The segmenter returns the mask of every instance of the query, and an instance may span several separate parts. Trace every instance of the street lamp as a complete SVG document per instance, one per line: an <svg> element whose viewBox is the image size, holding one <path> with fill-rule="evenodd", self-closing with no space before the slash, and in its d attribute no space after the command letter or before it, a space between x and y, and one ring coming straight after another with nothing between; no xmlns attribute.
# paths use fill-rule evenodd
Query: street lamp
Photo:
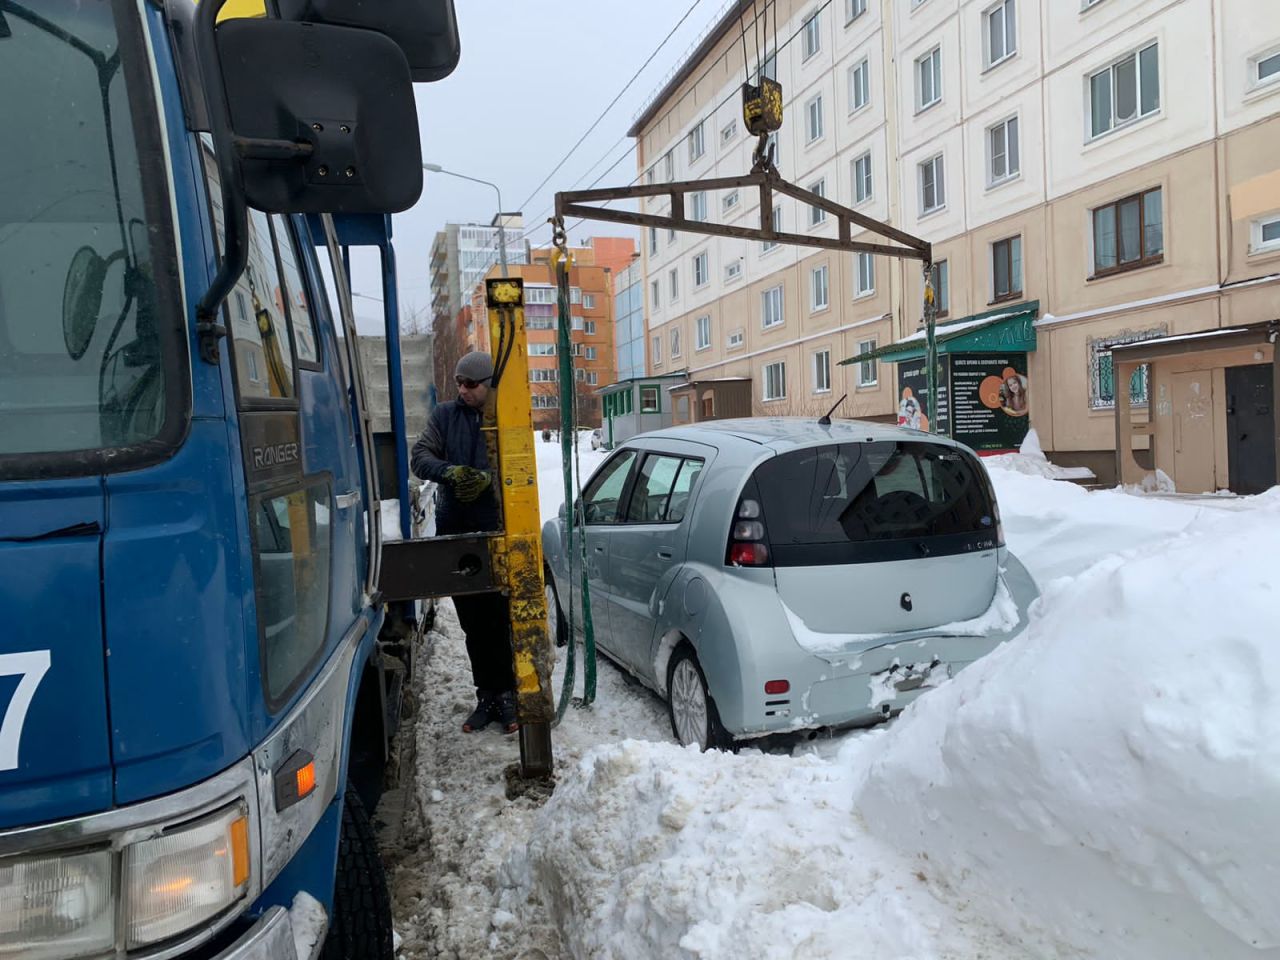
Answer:
<svg viewBox="0 0 1280 960"><path fill-rule="evenodd" d="M497 194L498 208L499 255L500 259L501 274L504 279L508 276L508 267L501 195L499 187L492 182L447 170L437 164L423 163L422 167L426 172L439 173L478 183L492 187Z"/></svg>

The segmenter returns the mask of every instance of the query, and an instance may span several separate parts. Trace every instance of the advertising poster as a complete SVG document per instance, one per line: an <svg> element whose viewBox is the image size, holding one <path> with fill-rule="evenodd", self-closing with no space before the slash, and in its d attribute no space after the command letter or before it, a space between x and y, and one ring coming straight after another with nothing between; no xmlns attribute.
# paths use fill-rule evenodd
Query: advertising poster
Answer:
<svg viewBox="0 0 1280 960"><path fill-rule="evenodd" d="M927 364L924 359L905 361L898 364L898 425L927 432L938 432L949 436L948 394L946 357L942 357L939 362L938 383L939 390L938 415L940 430L933 430L928 417L928 391Z"/></svg>
<svg viewBox="0 0 1280 960"><path fill-rule="evenodd" d="M1027 355L1024 351L995 354L956 354L951 356L951 409L954 438L978 451L1017 450L1029 430L1029 390Z"/></svg>

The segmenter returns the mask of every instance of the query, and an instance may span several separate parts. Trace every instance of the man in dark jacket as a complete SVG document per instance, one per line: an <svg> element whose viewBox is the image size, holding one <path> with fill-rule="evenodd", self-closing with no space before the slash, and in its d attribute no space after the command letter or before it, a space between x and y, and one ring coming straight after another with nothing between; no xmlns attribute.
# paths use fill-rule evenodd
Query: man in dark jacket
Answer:
<svg viewBox="0 0 1280 960"><path fill-rule="evenodd" d="M487 532L501 529L501 518L482 429L484 405L488 399L494 368L490 354L478 350L462 357L454 370L459 399L435 406L427 426L412 448L411 463L415 476L437 483L436 530L439 535ZM500 593L453 597L465 638L477 694L477 706L463 725L463 732L472 732L498 720L508 734L518 729L508 600Z"/></svg>

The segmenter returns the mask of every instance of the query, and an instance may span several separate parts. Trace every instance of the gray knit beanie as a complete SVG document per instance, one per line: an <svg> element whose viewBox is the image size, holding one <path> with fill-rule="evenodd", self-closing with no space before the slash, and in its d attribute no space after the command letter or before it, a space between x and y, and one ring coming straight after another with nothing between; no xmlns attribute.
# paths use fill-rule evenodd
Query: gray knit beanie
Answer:
<svg viewBox="0 0 1280 960"><path fill-rule="evenodd" d="M456 366L455 373L456 377L477 381L486 381L492 377L494 370L492 356L486 351L473 351L461 357Z"/></svg>

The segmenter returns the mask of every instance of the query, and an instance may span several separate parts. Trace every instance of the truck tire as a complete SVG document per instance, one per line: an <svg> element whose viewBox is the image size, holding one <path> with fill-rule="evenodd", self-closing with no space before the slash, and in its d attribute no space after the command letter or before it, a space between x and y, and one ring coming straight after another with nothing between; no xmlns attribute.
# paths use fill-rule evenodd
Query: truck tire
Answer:
<svg viewBox="0 0 1280 960"><path fill-rule="evenodd" d="M390 898L374 832L367 813L354 787L349 782L345 791L335 884L334 901L330 927L323 955L324 960L394 960L393 930Z"/></svg>

